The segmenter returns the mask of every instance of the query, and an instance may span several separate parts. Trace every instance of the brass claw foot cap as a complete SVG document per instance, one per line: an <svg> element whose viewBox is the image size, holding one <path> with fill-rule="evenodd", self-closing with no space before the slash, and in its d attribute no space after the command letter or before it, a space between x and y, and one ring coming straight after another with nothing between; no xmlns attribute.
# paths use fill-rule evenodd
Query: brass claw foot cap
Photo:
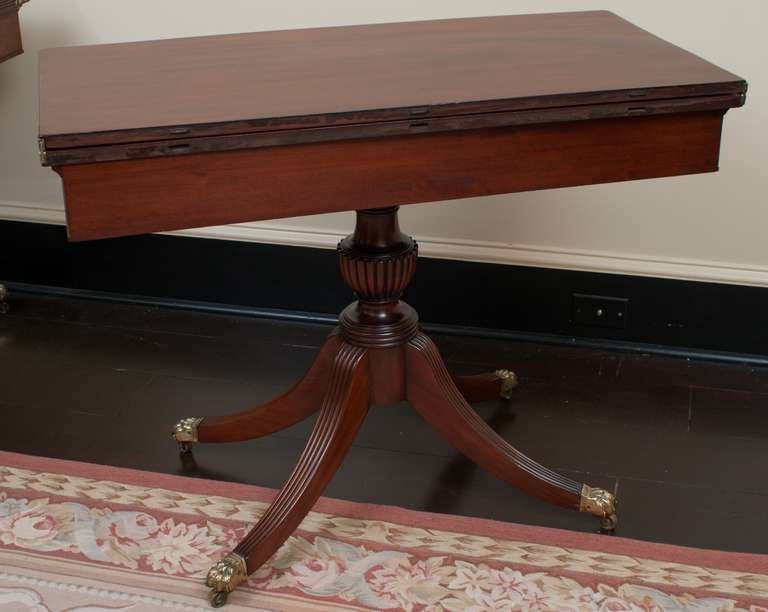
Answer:
<svg viewBox="0 0 768 612"><path fill-rule="evenodd" d="M601 531L611 532L615 530L618 519L617 517L615 496L611 493L602 489L589 487L588 485L583 485L579 509L583 512L587 512L599 518L601 522Z"/></svg>
<svg viewBox="0 0 768 612"><path fill-rule="evenodd" d="M193 444L198 441L198 436L197 427L204 418L193 417L189 417L181 420L176 424L172 433L172 438L176 440L179 444L182 452L189 452Z"/></svg>
<svg viewBox="0 0 768 612"><path fill-rule="evenodd" d="M519 383L518 377L513 371L505 369L499 369L494 372L494 374L501 382L500 397L503 399L511 399L511 392Z"/></svg>
<svg viewBox="0 0 768 612"><path fill-rule="evenodd" d="M242 582L248 579L246 559L237 553L231 552L209 569L206 579L205 584L213 590L209 594L209 599L213 607L222 607L226 602L229 594Z"/></svg>

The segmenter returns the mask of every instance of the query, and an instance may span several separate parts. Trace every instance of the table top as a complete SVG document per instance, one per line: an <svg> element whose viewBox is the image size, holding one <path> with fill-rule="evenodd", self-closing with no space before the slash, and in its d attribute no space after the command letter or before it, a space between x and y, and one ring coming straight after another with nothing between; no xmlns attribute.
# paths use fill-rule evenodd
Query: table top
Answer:
<svg viewBox="0 0 768 612"><path fill-rule="evenodd" d="M422 117L447 117L628 102L680 99L743 94L747 84L740 78L605 11L587 12L506 16L250 33L131 43L47 49L40 56L40 134L49 148L65 148L204 136L364 124Z"/></svg>

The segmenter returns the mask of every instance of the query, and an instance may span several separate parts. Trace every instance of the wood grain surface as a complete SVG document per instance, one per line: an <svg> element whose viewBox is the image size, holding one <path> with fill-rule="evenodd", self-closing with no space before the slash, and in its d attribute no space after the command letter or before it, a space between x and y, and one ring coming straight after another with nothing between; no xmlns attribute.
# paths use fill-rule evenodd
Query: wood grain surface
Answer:
<svg viewBox="0 0 768 612"><path fill-rule="evenodd" d="M491 17L265 32L43 50L40 57L40 132L49 148L335 125L428 116L437 117L473 113L741 93L746 89L740 78L637 27L607 11L586 12Z"/></svg>

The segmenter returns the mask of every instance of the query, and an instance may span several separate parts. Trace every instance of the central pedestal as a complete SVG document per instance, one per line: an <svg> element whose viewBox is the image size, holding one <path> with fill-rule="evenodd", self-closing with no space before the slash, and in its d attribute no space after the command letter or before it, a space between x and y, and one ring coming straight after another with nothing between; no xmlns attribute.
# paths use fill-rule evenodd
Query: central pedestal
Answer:
<svg viewBox="0 0 768 612"><path fill-rule="evenodd" d="M405 345L418 331L418 317L415 311L399 299L415 275L418 247L414 240L400 231L397 215L398 207L358 211L355 232L340 242L338 250L341 273L345 281L355 293L357 300L340 314L340 328L343 337L352 344L369 348L388 348Z"/></svg>
<svg viewBox="0 0 768 612"><path fill-rule="evenodd" d="M405 376L405 345L419 332L417 312L400 298L415 275L418 251L417 242L400 231L398 220L398 206L389 208L357 211L355 232L340 242L338 251L341 274L358 299L340 313L339 324L341 336L350 344L370 349L371 370L379 374L370 380L372 403L378 405L394 403L406 399Z"/></svg>

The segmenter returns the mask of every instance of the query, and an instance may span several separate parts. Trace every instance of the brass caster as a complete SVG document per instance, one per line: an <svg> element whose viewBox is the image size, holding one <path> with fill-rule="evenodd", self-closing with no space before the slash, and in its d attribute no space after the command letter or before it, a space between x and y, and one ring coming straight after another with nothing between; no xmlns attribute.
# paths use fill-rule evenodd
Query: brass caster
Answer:
<svg viewBox="0 0 768 612"><path fill-rule="evenodd" d="M500 398L508 400L511 399L512 390L520 383L517 376L513 371L505 369L499 369L494 372L494 375L501 380Z"/></svg>
<svg viewBox="0 0 768 612"><path fill-rule="evenodd" d="M219 608L224 606L227 602L229 594L226 592L212 590L209 593L208 598L210 603L213 608Z"/></svg>
<svg viewBox="0 0 768 612"><path fill-rule="evenodd" d="M187 453L191 451L193 444L198 441L197 427L203 419L196 417L189 417L181 420L176 424L172 433L172 438L176 440L179 444L181 453Z"/></svg>
<svg viewBox="0 0 768 612"><path fill-rule="evenodd" d="M235 589L237 585L244 581L248 578L246 559L237 553L232 552L216 563L209 571L207 575L205 584L213 590L209 594L209 600L213 607L220 607L225 604L230 593Z"/></svg>
<svg viewBox="0 0 768 612"><path fill-rule="evenodd" d="M615 496L611 493L602 489L589 487L588 485L583 485L582 490L579 510L583 512L587 512L600 519L600 531L606 533L612 533L615 529L618 521Z"/></svg>
<svg viewBox="0 0 768 612"><path fill-rule="evenodd" d="M601 519L600 524L600 532L603 533L610 534L614 532L618 523L618 519L617 514L613 514Z"/></svg>

